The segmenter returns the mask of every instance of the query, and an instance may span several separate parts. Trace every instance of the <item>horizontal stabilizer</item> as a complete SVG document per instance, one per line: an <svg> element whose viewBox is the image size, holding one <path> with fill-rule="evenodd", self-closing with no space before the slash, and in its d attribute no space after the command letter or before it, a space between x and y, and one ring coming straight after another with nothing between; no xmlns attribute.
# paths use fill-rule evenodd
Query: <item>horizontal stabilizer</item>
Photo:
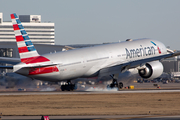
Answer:
<svg viewBox="0 0 180 120"><path fill-rule="evenodd" d="M21 62L20 58L14 58L4 57L0 57L0 63L2 63L13 64L14 65Z"/></svg>
<svg viewBox="0 0 180 120"><path fill-rule="evenodd" d="M13 66L0 66L0 69L13 69Z"/></svg>

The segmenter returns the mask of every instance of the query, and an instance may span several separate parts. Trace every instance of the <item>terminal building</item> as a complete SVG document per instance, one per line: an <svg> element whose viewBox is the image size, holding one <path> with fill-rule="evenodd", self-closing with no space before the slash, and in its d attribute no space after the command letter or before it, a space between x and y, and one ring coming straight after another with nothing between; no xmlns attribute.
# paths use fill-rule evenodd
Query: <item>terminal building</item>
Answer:
<svg viewBox="0 0 180 120"><path fill-rule="evenodd" d="M162 61L164 68L164 72L169 73L176 72L180 72L180 57L179 56L175 56L177 57L170 58L163 60L163 63Z"/></svg>
<svg viewBox="0 0 180 120"><path fill-rule="evenodd" d="M22 24L24 27L31 40L34 44L43 44L54 45L55 43L55 25L54 23L46 22L41 22L41 15L19 15L19 19L21 20ZM0 13L0 42L15 42L15 37L11 21L7 22L8 21L3 21L3 13ZM10 17L9 18L10 20Z"/></svg>

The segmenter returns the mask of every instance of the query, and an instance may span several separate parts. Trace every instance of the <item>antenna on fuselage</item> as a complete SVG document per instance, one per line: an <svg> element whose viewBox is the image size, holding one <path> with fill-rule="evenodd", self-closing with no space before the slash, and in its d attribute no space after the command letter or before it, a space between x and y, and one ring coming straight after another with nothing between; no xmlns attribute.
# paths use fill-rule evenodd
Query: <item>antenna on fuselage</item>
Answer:
<svg viewBox="0 0 180 120"><path fill-rule="evenodd" d="M133 39L126 39L126 41L133 41Z"/></svg>

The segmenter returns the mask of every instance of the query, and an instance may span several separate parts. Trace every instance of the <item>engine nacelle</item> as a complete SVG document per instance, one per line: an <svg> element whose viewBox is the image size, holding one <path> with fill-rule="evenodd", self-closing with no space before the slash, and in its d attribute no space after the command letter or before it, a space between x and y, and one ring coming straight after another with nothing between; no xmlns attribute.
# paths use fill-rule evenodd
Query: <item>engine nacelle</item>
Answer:
<svg viewBox="0 0 180 120"><path fill-rule="evenodd" d="M159 77L163 72L163 66L161 62L157 61L152 61L154 62L150 62L145 64L145 68L139 69L138 71L139 75L143 78L153 79Z"/></svg>

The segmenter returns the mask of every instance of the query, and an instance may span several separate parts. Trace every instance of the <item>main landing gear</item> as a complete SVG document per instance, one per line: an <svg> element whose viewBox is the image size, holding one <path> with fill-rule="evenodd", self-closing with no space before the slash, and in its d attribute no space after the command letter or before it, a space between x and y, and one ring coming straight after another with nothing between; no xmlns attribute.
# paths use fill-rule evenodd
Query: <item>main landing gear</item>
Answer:
<svg viewBox="0 0 180 120"><path fill-rule="evenodd" d="M112 88L117 88L122 89L123 87L123 83L122 82L118 82L120 83L118 84L117 80L114 75L109 75L111 76L113 80L111 84L107 86L109 88L114 89Z"/></svg>
<svg viewBox="0 0 180 120"><path fill-rule="evenodd" d="M70 80L69 79L65 85L61 85L61 90L63 91L67 90L65 91L72 91L76 89L75 86L75 84L72 84Z"/></svg>

